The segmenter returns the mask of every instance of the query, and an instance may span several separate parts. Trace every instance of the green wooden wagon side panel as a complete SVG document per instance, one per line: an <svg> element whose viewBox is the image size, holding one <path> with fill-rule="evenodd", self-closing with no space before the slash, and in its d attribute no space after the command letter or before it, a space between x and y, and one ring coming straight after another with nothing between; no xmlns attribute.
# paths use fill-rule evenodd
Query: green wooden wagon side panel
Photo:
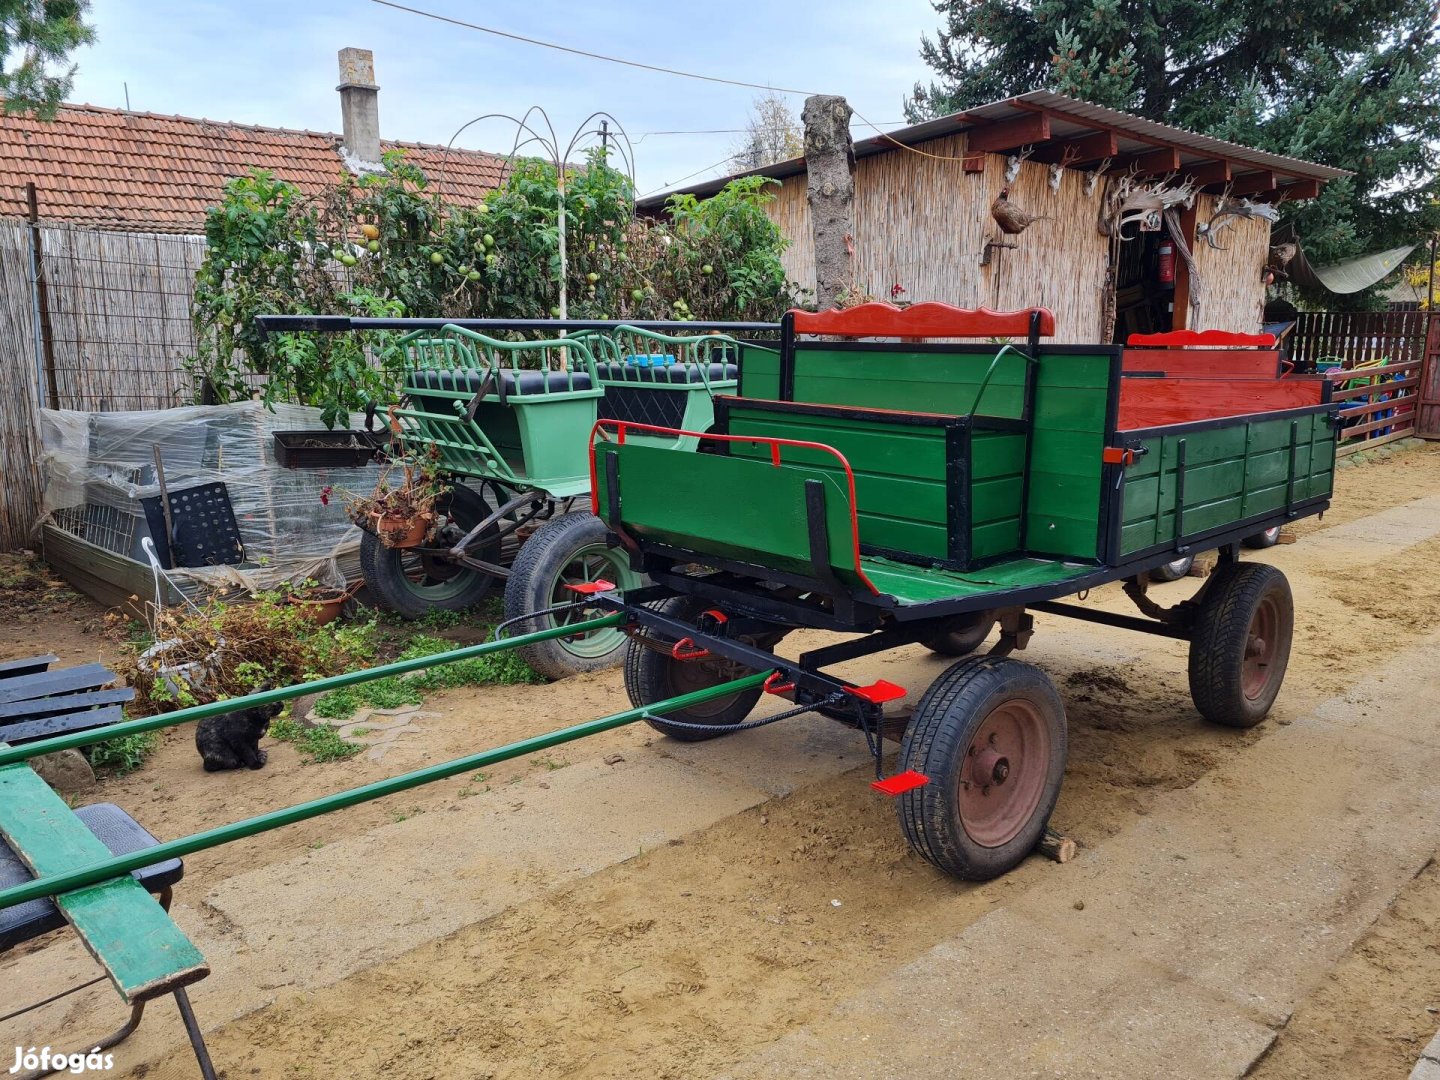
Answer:
<svg viewBox="0 0 1440 1080"><path fill-rule="evenodd" d="M737 560L813 577L804 484L809 480L820 480L825 492L826 524L831 566L849 585L860 582L853 568L853 542L848 494L828 470L801 464L781 464L735 456L720 456L626 442L622 445L604 442L596 445L598 504L601 518L642 537L698 553ZM606 456L617 457L621 521L611 520Z"/></svg>
<svg viewBox="0 0 1440 1080"><path fill-rule="evenodd" d="M1101 508L1101 477L1105 444L1113 352L1090 355L1043 355L1037 369L1035 407L1032 425L1028 502L1024 547L1028 552L1068 559L1097 559Z"/></svg>
<svg viewBox="0 0 1440 1080"><path fill-rule="evenodd" d="M856 351L798 347L795 354L794 401L964 416L973 413L1011 418L1023 415L1026 359L1012 351L999 359L977 409L975 400L997 351L926 353L897 350ZM745 393L754 396L747 367Z"/></svg>
<svg viewBox="0 0 1440 1080"><path fill-rule="evenodd" d="M1231 424L1198 431L1169 434L1161 432L1141 439L1148 452L1125 470L1120 549L1121 557L1174 541L1178 465L1182 442L1185 448L1184 502L1181 525L1188 536L1284 509L1288 497L1298 502L1331 494L1335 456L1335 431L1327 414L1311 413L1255 420L1239 417ZM1292 457L1294 476L1291 488Z"/></svg>
<svg viewBox="0 0 1440 1080"><path fill-rule="evenodd" d="M972 560L988 559L1019 550L1026 438L1023 433L976 430L972 433L971 442L969 500Z"/></svg>
<svg viewBox="0 0 1440 1080"><path fill-rule="evenodd" d="M89 951L106 970L119 993L127 1003L150 999L203 978L209 972L203 956L138 882L129 875L58 896L57 903ZM76 869L111 858L109 850L27 764L0 767L0 832L32 872L41 877Z"/></svg>
<svg viewBox="0 0 1440 1080"><path fill-rule="evenodd" d="M767 349L743 348L741 356L741 376L739 392L746 397L759 399L778 400L780 396L780 365L778 353Z"/></svg>
<svg viewBox="0 0 1440 1080"><path fill-rule="evenodd" d="M850 462L855 478L857 510L862 544L940 559L948 556L946 437L945 428L883 421L749 410L737 404L729 410L729 433L819 442L836 449ZM784 461L805 464L828 474L844 489L844 471L836 457L822 451L785 447ZM769 446L730 443L732 456L769 460Z"/></svg>

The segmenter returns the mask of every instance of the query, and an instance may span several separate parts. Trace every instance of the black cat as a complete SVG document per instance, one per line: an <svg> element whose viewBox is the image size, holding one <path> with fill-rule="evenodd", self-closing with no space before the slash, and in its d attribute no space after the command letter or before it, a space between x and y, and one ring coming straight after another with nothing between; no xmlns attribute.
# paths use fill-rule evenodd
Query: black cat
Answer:
<svg viewBox="0 0 1440 1080"><path fill-rule="evenodd" d="M242 768L261 769L267 762L267 753L259 748L259 742L268 729L271 720L281 712L283 706L279 702L205 718L198 723L196 731L196 747L202 758L205 771L218 771Z"/></svg>

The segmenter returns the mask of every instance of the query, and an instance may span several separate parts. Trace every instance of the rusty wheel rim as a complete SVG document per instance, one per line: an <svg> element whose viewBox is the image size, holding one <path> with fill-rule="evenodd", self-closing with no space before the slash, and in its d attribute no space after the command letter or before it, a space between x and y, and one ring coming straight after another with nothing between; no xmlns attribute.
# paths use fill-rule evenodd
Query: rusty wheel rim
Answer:
<svg viewBox="0 0 1440 1080"><path fill-rule="evenodd" d="M1275 669L1274 665L1279 652L1280 611L1275 598L1266 596L1260 603L1247 630L1242 670L1242 687L1247 700L1254 701L1264 698Z"/></svg>
<svg viewBox="0 0 1440 1080"><path fill-rule="evenodd" d="M1033 817L1041 802L1051 754L1050 730L1038 706L1026 699L1013 699L997 705L978 727L967 750L960 770L958 803L962 825L972 840L984 847L1000 847L1014 839Z"/></svg>

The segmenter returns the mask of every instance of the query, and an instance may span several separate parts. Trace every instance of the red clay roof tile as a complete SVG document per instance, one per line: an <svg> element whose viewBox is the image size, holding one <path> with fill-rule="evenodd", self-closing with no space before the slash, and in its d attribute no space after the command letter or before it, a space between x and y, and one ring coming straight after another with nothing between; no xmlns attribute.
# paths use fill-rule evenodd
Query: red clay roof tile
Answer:
<svg viewBox="0 0 1440 1080"><path fill-rule="evenodd" d="M0 115L0 217L23 217L26 212L26 182L36 183L41 219L109 229L197 234L203 232L205 211L219 201L225 181L253 167L266 168L313 195L340 176L339 135L114 110L85 105L66 105L51 122L20 115ZM400 149L427 174L433 186L446 200L472 206L501 183L505 162L497 155L409 142L382 141L383 149Z"/></svg>

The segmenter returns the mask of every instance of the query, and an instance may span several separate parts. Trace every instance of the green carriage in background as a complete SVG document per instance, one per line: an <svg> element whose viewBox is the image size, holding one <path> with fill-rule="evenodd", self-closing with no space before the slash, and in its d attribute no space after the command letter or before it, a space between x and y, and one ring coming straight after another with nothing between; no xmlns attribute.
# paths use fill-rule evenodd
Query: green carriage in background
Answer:
<svg viewBox="0 0 1440 1080"><path fill-rule="evenodd" d="M367 528L361 542L361 572L378 603L407 617L474 606L504 580L505 618L532 630L586 617L574 587L604 580L626 590L644 581L606 542L606 529L589 511L588 433L599 419L702 431L713 423L713 395L736 389L741 341L717 333L676 335L620 324L583 326L569 336L510 341L470 327L478 325L502 334L506 325L429 322L400 339L407 363L401 405L391 410L392 433L405 454L424 460L449 483L435 505L437 525L420 547L392 548ZM625 637L613 628L540 643L521 654L539 673L556 679L618 662ZM674 448L693 447L693 437L639 434L637 439ZM422 320L365 320L367 328L410 329ZM363 320L346 320L309 328L348 329ZM553 336L566 324L538 324Z"/></svg>

